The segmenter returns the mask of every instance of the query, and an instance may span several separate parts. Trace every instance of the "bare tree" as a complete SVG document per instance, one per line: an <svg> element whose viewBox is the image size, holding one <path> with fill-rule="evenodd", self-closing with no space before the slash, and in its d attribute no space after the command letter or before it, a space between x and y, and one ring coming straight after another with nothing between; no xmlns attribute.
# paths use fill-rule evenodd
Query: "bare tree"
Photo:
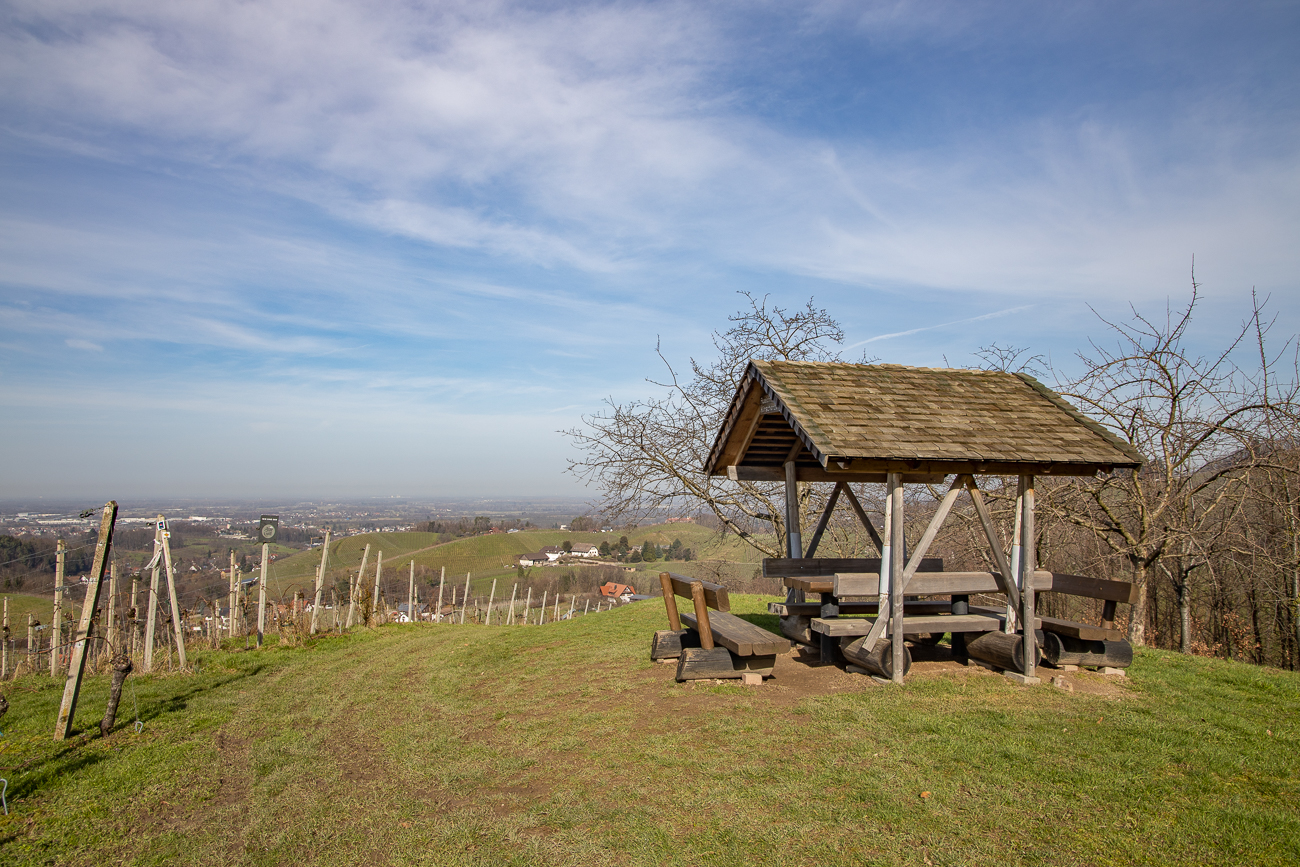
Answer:
<svg viewBox="0 0 1300 867"><path fill-rule="evenodd" d="M610 518L639 523L650 517L703 511L715 515L722 525L768 556L783 556L786 534L780 484L738 481L706 476L703 469L711 445L750 359L840 361L835 346L844 340L840 325L810 298L805 306L789 312L747 292L741 292L748 304L729 319L733 326L712 336L717 358L704 362L691 358L689 376L682 376L657 348L666 372L663 381L648 379L659 391L658 396L622 404L608 399L605 410L583 418L584 426L564 431L583 452L582 458L570 461L569 471L600 488L599 508ZM802 497L811 499L813 486L803 486Z"/></svg>
<svg viewBox="0 0 1300 867"><path fill-rule="evenodd" d="M1129 638L1136 645L1146 643L1149 580L1154 570L1169 577L1185 606L1191 576L1213 560L1216 523L1234 515L1247 491L1251 470L1261 464L1260 443L1278 426L1293 430L1296 417L1296 379L1280 384L1273 379L1277 360L1264 350L1267 331L1259 299L1229 345L1213 357L1195 354L1188 346L1188 330L1200 295L1193 279L1191 300L1180 310L1167 309L1163 321L1148 318L1133 308L1130 322L1103 321L1115 338L1114 346L1091 342L1091 351L1077 355L1084 365L1080 376L1057 384L1060 392L1141 451L1148 463L1138 471L1123 471L1090 480L1062 482L1047 490L1042 504L1058 518L1091 532L1127 563L1131 581L1143 588L1129 624ZM1247 371L1234 361L1252 336L1261 348L1261 368Z"/></svg>

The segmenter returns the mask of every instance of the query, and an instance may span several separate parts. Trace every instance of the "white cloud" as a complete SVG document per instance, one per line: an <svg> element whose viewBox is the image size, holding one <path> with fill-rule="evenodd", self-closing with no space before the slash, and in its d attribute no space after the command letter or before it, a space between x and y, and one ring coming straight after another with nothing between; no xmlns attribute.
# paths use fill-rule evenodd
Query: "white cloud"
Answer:
<svg viewBox="0 0 1300 867"><path fill-rule="evenodd" d="M87 351L102 352L104 348L100 345L90 341L78 338L70 338L65 340L65 343L68 347Z"/></svg>

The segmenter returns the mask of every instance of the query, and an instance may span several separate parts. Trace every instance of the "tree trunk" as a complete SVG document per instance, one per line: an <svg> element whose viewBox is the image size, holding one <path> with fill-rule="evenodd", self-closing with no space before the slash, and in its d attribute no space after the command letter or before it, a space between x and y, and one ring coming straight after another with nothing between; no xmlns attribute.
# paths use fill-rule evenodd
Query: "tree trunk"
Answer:
<svg viewBox="0 0 1300 867"><path fill-rule="evenodd" d="M1183 654L1191 654L1191 602L1190 583L1185 573L1176 587L1177 599L1180 618L1180 649Z"/></svg>
<svg viewBox="0 0 1300 867"><path fill-rule="evenodd" d="M129 656L124 653L120 652L112 658L111 663L113 671L109 697L105 714L100 724L101 736L106 736L111 732L115 722L116 713L120 700L123 683L132 670L133 666Z"/></svg>
<svg viewBox="0 0 1300 867"><path fill-rule="evenodd" d="M1134 564L1132 572L1132 581L1138 588L1137 599L1131 606L1128 633L1128 639L1134 647L1145 647L1146 628L1148 613L1148 567L1144 565Z"/></svg>

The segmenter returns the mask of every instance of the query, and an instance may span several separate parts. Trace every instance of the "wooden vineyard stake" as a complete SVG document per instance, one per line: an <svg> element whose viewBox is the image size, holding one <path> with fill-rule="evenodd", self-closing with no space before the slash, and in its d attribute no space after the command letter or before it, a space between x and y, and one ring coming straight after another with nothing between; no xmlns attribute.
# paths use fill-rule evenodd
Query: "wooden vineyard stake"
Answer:
<svg viewBox="0 0 1300 867"><path fill-rule="evenodd" d="M368 625L378 625L379 621L378 615L380 602L380 588L382 576L382 550L378 550L377 555L376 571L373 592L370 623Z"/></svg>
<svg viewBox="0 0 1300 867"><path fill-rule="evenodd" d="M437 606L437 622L442 622L442 610L444 594L445 572L445 566L440 568L440 576Z"/></svg>
<svg viewBox="0 0 1300 867"><path fill-rule="evenodd" d="M263 644L265 628L266 596L266 586L268 578L269 554L269 543L263 543L259 580L259 596L257 622L256 646L260 648Z"/></svg>
<svg viewBox="0 0 1300 867"><path fill-rule="evenodd" d="M571 603L570 608L568 614L568 619L572 619L576 603L576 597L571 594Z"/></svg>
<svg viewBox="0 0 1300 867"><path fill-rule="evenodd" d="M544 618L547 600L548 591L544 591L543 597L539 611L538 625L543 625L545 622Z"/></svg>
<svg viewBox="0 0 1300 867"><path fill-rule="evenodd" d="M139 584L139 573L132 575L130 610L131 614L130 625L131 633L130 637L131 653L136 654L140 652L138 600Z"/></svg>
<svg viewBox="0 0 1300 867"><path fill-rule="evenodd" d="M490 626L492 610L492 607L494 602L497 579L494 578L491 587L485 620L485 625Z"/></svg>
<svg viewBox="0 0 1300 867"><path fill-rule="evenodd" d="M36 637L35 620L35 615L29 612L27 620L27 671L35 671L40 667L39 654L39 648Z"/></svg>
<svg viewBox="0 0 1300 867"><path fill-rule="evenodd" d="M111 658L124 651L120 646L117 612L118 574L118 562L115 557L110 564L109 597L105 608L107 648L105 655Z"/></svg>
<svg viewBox="0 0 1300 867"><path fill-rule="evenodd" d="M590 607L590 599L585 600L584 612L584 616L589 613Z"/></svg>
<svg viewBox="0 0 1300 867"><path fill-rule="evenodd" d="M59 668L58 663L62 641L62 607L65 584L66 545L63 539L58 539L56 553L55 594L53 606L53 614L50 630L51 637L50 676L56 676Z"/></svg>
<svg viewBox="0 0 1300 867"><path fill-rule="evenodd" d="M175 575L170 548L170 531L164 527L161 533L162 541L163 564L167 577L170 604L172 613L173 631L178 653L180 668L187 668L187 660L184 639L184 631L182 614L178 604Z"/></svg>
<svg viewBox="0 0 1300 867"><path fill-rule="evenodd" d="M509 612L506 625L512 625L514 617L514 607L517 590L517 582L512 586L512 591L509 609Z"/></svg>
<svg viewBox="0 0 1300 867"><path fill-rule="evenodd" d="M237 589L238 585L237 566L234 549L230 550L230 570L228 584L228 637L235 638L237 630L236 623Z"/></svg>
<svg viewBox="0 0 1300 867"><path fill-rule="evenodd" d="M467 571L467 574L464 591L462 599L459 623L463 625L465 623L466 611L469 595L471 573Z"/></svg>
<svg viewBox="0 0 1300 867"><path fill-rule="evenodd" d="M557 591L555 598L554 605L553 622L558 620L558 609L560 602L560 593Z"/></svg>
<svg viewBox="0 0 1300 867"><path fill-rule="evenodd" d="M528 625L528 619L531 608L531 601L532 589L530 585L527 591L527 598L524 606L524 610L522 620L523 625Z"/></svg>
<svg viewBox="0 0 1300 867"><path fill-rule="evenodd" d="M413 558L410 564L410 574L408 592L408 605L407 614L409 622L415 622L416 618L414 604L415 606L415 564Z"/></svg>
<svg viewBox="0 0 1300 867"><path fill-rule="evenodd" d="M10 645L9 600L7 596L3 599L3 619L0 628L0 680L7 680L10 662Z"/></svg>
<svg viewBox="0 0 1300 867"><path fill-rule="evenodd" d="M91 580L83 606L81 620L75 638L53 740L60 741L66 739L71 732L84 669L94 616L99 603L118 507L116 501L109 501L103 508L100 530L92 565Z"/></svg>
<svg viewBox="0 0 1300 867"><path fill-rule="evenodd" d="M350 577L349 608L345 628L351 628L355 622L356 607L362 591L364 574L370 551L370 545L368 542L364 549L361 564L354 583Z"/></svg>
<svg viewBox="0 0 1300 867"><path fill-rule="evenodd" d="M162 549L162 534L165 523L160 515L155 527L154 556L147 567L152 569L150 585L147 597L147 611L144 640L144 673L152 672L156 627L156 617L158 605L158 587L161 571Z"/></svg>
<svg viewBox="0 0 1300 867"><path fill-rule="evenodd" d="M319 613L322 602L323 583L327 573L329 549L331 533L328 527L325 531L320 568L316 581L315 592L310 630L310 634L316 634L319 623Z"/></svg>

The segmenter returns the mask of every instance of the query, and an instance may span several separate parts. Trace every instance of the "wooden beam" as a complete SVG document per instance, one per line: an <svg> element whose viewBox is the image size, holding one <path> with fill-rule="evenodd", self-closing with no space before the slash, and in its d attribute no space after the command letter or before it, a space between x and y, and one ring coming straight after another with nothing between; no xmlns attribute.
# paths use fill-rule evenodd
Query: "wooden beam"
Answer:
<svg viewBox="0 0 1300 867"><path fill-rule="evenodd" d="M163 557L164 568L167 574L167 581L170 605L172 610L173 630L178 653L180 667L183 671L187 666L187 659L184 641L184 632L181 611L178 604L176 581L170 547L170 530L162 533Z"/></svg>
<svg viewBox="0 0 1300 867"><path fill-rule="evenodd" d="M693 598L692 585L699 584L702 588L707 606L715 610L724 611L729 611L729 596L727 588L723 585L698 579L694 579L672 573L661 573L661 584L663 575L667 575L674 595L689 599Z"/></svg>
<svg viewBox="0 0 1300 867"><path fill-rule="evenodd" d="M981 522L998 570L999 590L1005 594L1014 606L1019 607L1019 590L1009 578L1013 574L1010 563L1003 549L990 514L984 502L981 492L972 476L967 474L962 476L970 493L974 507Z"/></svg>
<svg viewBox="0 0 1300 867"><path fill-rule="evenodd" d="M710 626L708 610L701 581L693 581L691 585L691 593L696 621L695 626L700 635L701 647L707 650L714 649L713 633Z"/></svg>
<svg viewBox="0 0 1300 867"><path fill-rule="evenodd" d="M805 557L810 558L814 556L840 495L848 486L844 483L839 481L835 486L815 529L813 536L805 553Z"/></svg>
<svg viewBox="0 0 1300 867"><path fill-rule="evenodd" d="M822 577L827 578L838 573L854 573L879 572L883 562L881 558L766 558L763 562L763 577ZM942 558L923 558L916 571L921 572L942 572L944 562Z"/></svg>
<svg viewBox="0 0 1300 867"><path fill-rule="evenodd" d="M785 473L785 485L787 548L788 555L792 558L802 558L803 554L801 537L800 516L796 469L796 465L792 457L784 463ZM796 439L796 444L792 452L792 456L802 447L802 443Z"/></svg>
<svg viewBox="0 0 1300 867"><path fill-rule="evenodd" d="M866 458L848 459L831 455L830 461L847 464L841 467L841 472L856 473L883 473L928 474L1019 475L1023 474L1065 476L1092 476L1099 472L1109 472L1116 468L1134 466L1129 464L1121 464L992 461L928 458Z"/></svg>
<svg viewBox="0 0 1300 867"><path fill-rule="evenodd" d="M879 533L870 520L851 488L846 485L845 490L851 506L879 552L883 551L884 544Z"/></svg>
<svg viewBox="0 0 1300 867"><path fill-rule="evenodd" d="M1034 475L1021 475L1019 483L1022 506L1022 529L1021 562L1019 573L1022 577L1021 598L1021 619L1023 638L1023 674L1026 679L1035 679L1036 638L1034 633L1035 615L1035 601L1034 576L1036 569L1035 502Z"/></svg>
<svg viewBox="0 0 1300 867"><path fill-rule="evenodd" d="M79 626L76 635L54 734L54 741L64 741L71 732L88 650L89 640L94 617L99 604L118 508L116 501L109 501L103 508L100 530L92 563L91 580L85 597Z"/></svg>
<svg viewBox="0 0 1300 867"><path fill-rule="evenodd" d="M932 519L924 532L922 537L903 571L901 592L905 590L908 583L917 570L924 556L945 520L962 488L960 475L953 482Z"/></svg>
<svg viewBox="0 0 1300 867"><path fill-rule="evenodd" d="M829 482L870 483L883 484L887 475L883 473L855 473L826 469L819 466L797 466L797 481L806 482ZM784 466L765 466L725 465L714 475L725 475L733 481L783 481L785 477ZM942 484L946 477L945 473L906 473L904 477L904 483L929 484Z"/></svg>
<svg viewBox="0 0 1300 867"><path fill-rule="evenodd" d="M660 580L670 629L675 632L682 630L681 623L675 599L675 593L671 576L666 572L660 572Z"/></svg>

